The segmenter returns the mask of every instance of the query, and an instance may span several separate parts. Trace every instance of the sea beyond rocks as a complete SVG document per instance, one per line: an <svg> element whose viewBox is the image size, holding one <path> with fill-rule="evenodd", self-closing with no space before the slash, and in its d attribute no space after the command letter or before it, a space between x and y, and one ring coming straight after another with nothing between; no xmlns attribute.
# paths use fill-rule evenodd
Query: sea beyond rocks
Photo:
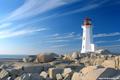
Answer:
<svg viewBox="0 0 120 80"><path fill-rule="evenodd" d="M30 55L22 58L17 61L2 62L0 65L0 80L120 80L120 55L115 55L108 51L109 50L100 49L93 53L85 53L83 54L78 52L74 52L71 54L60 55L53 53L40 53L36 55Z"/></svg>

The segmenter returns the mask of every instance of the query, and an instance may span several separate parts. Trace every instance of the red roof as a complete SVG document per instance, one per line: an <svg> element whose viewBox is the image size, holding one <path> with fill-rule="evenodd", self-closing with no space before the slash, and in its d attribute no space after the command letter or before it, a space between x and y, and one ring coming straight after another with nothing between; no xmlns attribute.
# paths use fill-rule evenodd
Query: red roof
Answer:
<svg viewBox="0 0 120 80"><path fill-rule="evenodd" d="M87 17L87 18L84 19L84 21L83 25L93 25L91 23L91 19Z"/></svg>

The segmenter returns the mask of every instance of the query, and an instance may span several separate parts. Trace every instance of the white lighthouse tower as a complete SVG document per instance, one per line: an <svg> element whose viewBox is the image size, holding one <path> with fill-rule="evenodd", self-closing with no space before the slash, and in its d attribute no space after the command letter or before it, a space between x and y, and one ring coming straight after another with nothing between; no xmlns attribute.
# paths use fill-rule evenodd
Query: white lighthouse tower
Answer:
<svg viewBox="0 0 120 80"><path fill-rule="evenodd" d="M83 53L94 52L95 50L95 46L93 42L92 28L91 19L90 18L86 18L84 21L83 26L82 24L83 31L82 42L82 46L81 53Z"/></svg>

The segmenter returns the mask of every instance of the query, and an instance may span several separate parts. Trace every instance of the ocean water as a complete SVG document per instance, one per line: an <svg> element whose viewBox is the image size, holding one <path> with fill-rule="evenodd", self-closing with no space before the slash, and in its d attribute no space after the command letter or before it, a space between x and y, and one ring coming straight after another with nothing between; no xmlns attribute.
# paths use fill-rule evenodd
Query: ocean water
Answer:
<svg viewBox="0 0 120 80"><path fill-rule="evenodd" d="M0 55L0 59L23 59L21 58L28 56L26 55Z"/></svg>

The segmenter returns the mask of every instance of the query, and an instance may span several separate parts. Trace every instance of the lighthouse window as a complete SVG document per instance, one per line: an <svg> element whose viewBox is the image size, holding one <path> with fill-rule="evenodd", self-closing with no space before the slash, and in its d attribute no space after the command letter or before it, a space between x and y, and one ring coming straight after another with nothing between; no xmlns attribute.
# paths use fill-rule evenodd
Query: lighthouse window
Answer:
<svg viewBox="0 0 120 80"><path fill-rule="evenodd" d="M84 49L84 46L83 47Z"/></svg>
<svg viewBox="0 0 120 80"><path fill-rule="evenodd" d="M83 37L83 40L85 40L85 37Z"/></svg>

